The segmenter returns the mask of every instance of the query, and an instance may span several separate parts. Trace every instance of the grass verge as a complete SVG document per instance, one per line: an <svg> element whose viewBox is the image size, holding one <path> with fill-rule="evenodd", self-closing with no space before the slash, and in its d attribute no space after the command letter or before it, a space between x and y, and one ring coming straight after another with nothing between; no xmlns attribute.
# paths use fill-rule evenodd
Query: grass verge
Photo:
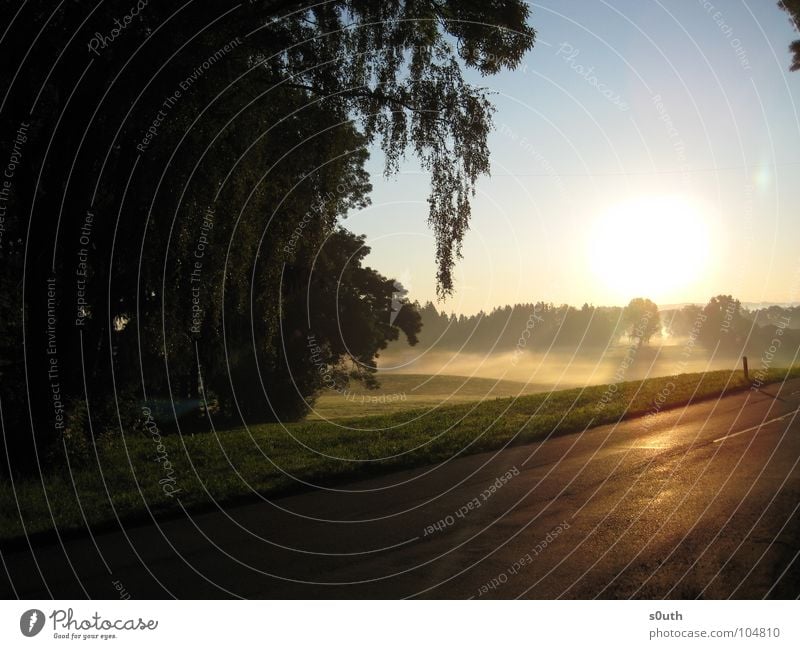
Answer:
<svg viewBox="0 0 800 649"><path fill-rule="evenodd" d="M268 424L214 433L159 438L147 433L106 441L91 450L89 457L70 458L71 471L55 472L31 479L0 482L0 543L8 547L26 536L47 538L55 528L68 535L85 532L87 524L94 532L115 527L116 521L135 522L187 510L197 510L256 497L286 493L305 484L325 484L436 463L454 456L476 453L580 430L655 411L658 398L660 411L748 388L742 372L718 371L604 385L454 405L430 411L408 411L334 422L304 422L286 425ZM800 367L770 370L763 379L765 384L800 376Z"/></svg>

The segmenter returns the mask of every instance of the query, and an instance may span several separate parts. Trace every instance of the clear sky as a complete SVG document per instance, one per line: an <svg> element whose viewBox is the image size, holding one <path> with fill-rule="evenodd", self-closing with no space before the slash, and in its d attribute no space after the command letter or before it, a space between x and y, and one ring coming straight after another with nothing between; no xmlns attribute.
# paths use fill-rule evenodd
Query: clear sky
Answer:
<svg viewBox="0 0 800 649"><path fill-rule="evenodd" d="M786 15L770 0L550 0L531 4L537 43L518 70L475 81L491 88L497 108L491 140L492 177L481 180L473 206L473 219L456 272L456 293L439 307L464 314L518 302L621 304L640 294L660 303L703 302L717 293L730 293L747 302L800 301L800 72L790 74L788 44L797 37ZM381 175L382 156L373 153L373 207L350 215L344 225L367 236L372 252L367 262L385 274L400 279L420 302L435 298L434 240L426 224L428 180L410 156L398 177L386 181Z"/></svg>

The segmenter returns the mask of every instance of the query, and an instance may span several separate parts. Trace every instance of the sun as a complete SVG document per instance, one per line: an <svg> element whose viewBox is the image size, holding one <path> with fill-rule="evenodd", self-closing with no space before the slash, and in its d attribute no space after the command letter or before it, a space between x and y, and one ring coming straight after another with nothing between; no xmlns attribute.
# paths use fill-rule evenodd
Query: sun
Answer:
<svg viewBox="0 0 800 649"><path fill-rule="evenodd" d="M709 265L710 245L708 226L701 210L689 200L680 196L642 196L616 205L600 215L589 233L587 257L590 271L594 277L614 299L622 301L639 296L670 302L685 301L685 293L688 288L702 279Z"/></svg>

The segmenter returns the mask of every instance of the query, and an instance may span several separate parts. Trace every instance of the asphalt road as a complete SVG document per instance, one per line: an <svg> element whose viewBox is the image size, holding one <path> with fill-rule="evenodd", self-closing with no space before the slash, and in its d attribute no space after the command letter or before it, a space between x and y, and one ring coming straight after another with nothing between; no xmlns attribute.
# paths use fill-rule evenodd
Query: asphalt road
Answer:
<svg viewBox="0 0 800 649"><path fill-rule="evenodd" d="M324 597L531 598L796 598L800 593L800 432L800 379L759 392L748 392L656 415L498 452L459 458L443 464L314 492L124 530L29 550L3 554L5 570L0 586L5 597L118 598L120 588L132 598L320 598Z"/></svg>

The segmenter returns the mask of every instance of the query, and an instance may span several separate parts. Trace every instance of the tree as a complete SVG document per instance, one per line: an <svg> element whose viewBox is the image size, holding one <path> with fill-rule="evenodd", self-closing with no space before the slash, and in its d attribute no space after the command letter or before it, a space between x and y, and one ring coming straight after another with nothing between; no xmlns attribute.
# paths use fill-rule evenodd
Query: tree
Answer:
<svg viewBox="0 0 800 649"><path fill-rule="evenodd" d="M625 309L623 315L623 320L627 329L627 333L631 341L636 341L637 345L648 344L652 336L661 331L661 325L659 313L657 305L649 299L643 298L634 298L629 303Z"/></svg>
<svg viewBox="0 0 800 649"><path fill-rule="evenodd" d="M306 413L316 394L324 388L345 391L351 378L371 387L377 387L375 357L402 333L408 344L415 345L421 328L421 320L416 306L409 302L403 290L398 291L396 284L371 268L361 265L370 251L364 239L338 227L320 247L313 265L303 265L301 281L282 287L282 313L279 329L269 343L252 356L252 367L246 363L238 370L234 399L249 421L264 421L294 419Z"/></svg>
<svg viewBox="0 0 800 649"><path fill-rule="evenodd" d="M379 139L385 158L385 173L394 173L407 150L411 149L431 176L428 219L436 238L437 286L441 296L452 292L452 267L461 254L461 243L469 225L471 200L478 177L489 172L488 136L493 109L485 91L465 82L461 67L474 68L485 76L516 67L534 40L534 31L527 23L529 5L516 0L487 3L480 0L427 0L411 2L372 3L355 1L324 3L275 24L273 38L291 48L288 58L265 55L261 58L272 83L300 91L307 102L320 101L362 123L367 142ZM309 69L308 60L319 64Z"/></svg>
<svg viewBox="0 0 800 649"><path fill-rule="evenodd" d="M670 324L670 333L674 336L689 336L698 337L703 327L705 320L702 307L698 305L690 304L683 306L676 312L672 316Z"/></svg>
<svg viewBox="0 0 800 649"><path fill-rule="evenodd" d="M54 13L47 6L26 7L23 19L1 44L8 96L0 115L0 138L11 143L22 124L29 124L21 160L17 164L0 256L4 323L1 345L13 362L3 369L2 404L30 393L3 415L24 449L11 454L30 459L45 445L60 442L48 369L55 356L67 414L83 417L89 402L97 432L132 427L141 416L140 405L155 396L197 397L199 372L205 389L215 394L229 417L264 415L263 403L278 404L277 415L299 417L317 385L305 378L298 389L286 390L286 369L309 361L306 344L282 345L297 307L314 291L322 305L335 286L360 317L384 318L378 306L394 283L364 269L349 271L324 289L304 284L323 256L330 263L355 244L337 226L349 211L368 205L370 186L365 167L369 146L381 146L387 174L395 172L404 153L411 152L431 175L428 217L436 238L438 291L443 296L453 290L451 272L469 223L470 201L478 177L489 170L487 140L493 110L486 91L465 81L466 68L487 76L516 66L534 41L527 5L519 1L435 0L376 2L337 0L308 7L306 3L280 0L245 3L193 3L178 9L168 3L149 3L109 45L87 54L86 42L127 11L128 5L104 3L88 18L77 3L67 3ZM355 355L366 369L385 340L414 329L410 305L391 325L359 322L368 336ZM316 338L323 348L342 352L341 332L327 329ZM333 367L353 359L330 356L325 363ZM57 354L48 354L48 340L57 340ZM47 299L49 280L55 276L52 301Z"/></svg>
<svg viewBox="0 0 800 649"><path fill-rule="evenodd" d="M719 346L722 350L740 352L747 338L751 325L743 316L740 301L729 295L718 295L711 298L703 309L705 319L699 338L705 346L711 348Z"/></svg>
<svg viewBox="0 0 800 649"><path fill-rule="evenodd" d="M777 3L779 7L789 14L792 25L797 31L800 24L800 0L782 0ZM789 45L789 50L793 57L792 63L790 67L790 71L795 71L800 70L800 40L795 40Z"/></svg>

